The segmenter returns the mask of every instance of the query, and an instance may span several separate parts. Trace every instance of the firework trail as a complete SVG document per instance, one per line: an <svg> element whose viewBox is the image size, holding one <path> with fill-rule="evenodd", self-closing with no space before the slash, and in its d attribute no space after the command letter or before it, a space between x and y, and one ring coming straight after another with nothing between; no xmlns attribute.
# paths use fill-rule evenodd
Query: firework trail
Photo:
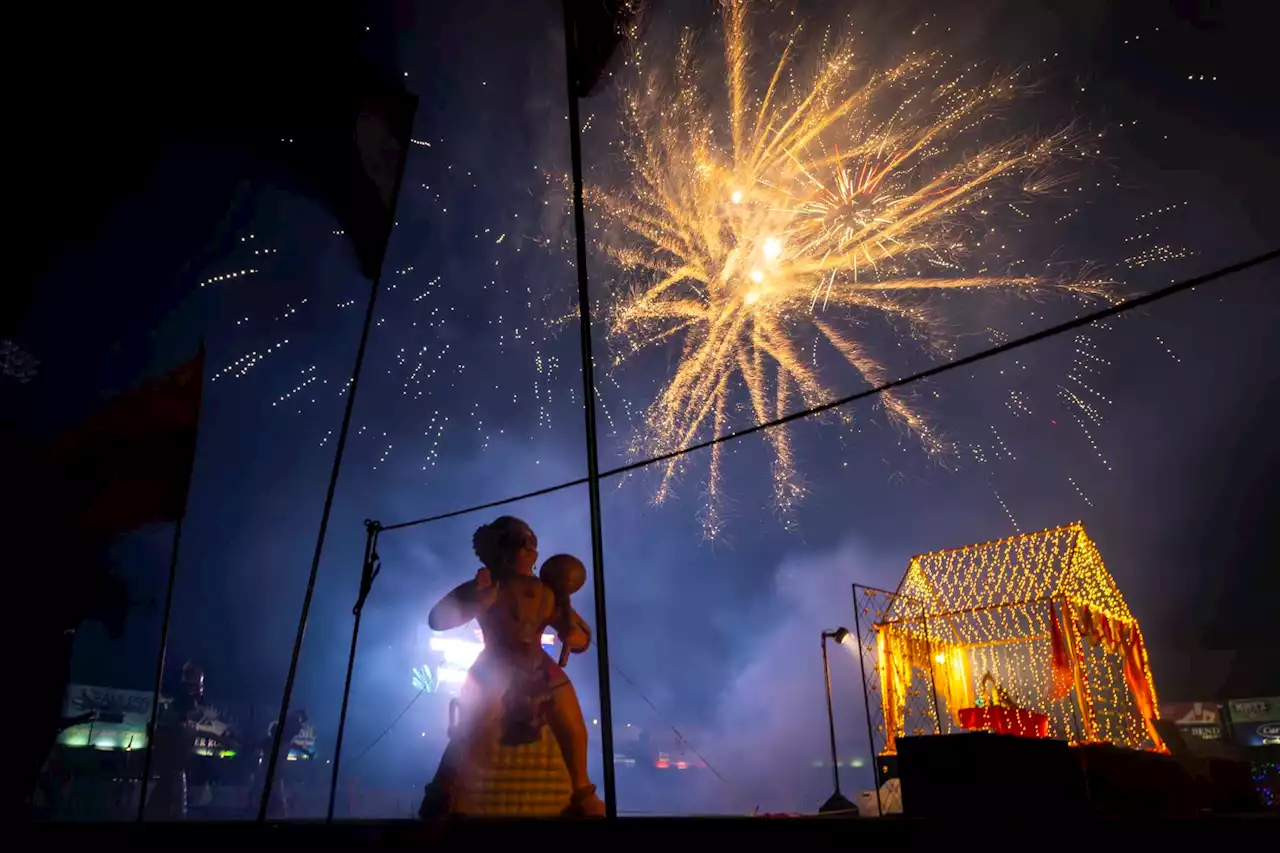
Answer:
<svg viewBox="0 0 1280 853"><path fill-rule="evenodd" d="M758 423L835 397L800 343L818 337L869 384L891 378L885 367L853 333L849 319L878 314L902 322L910 335L943 354L949 351L942 320L923 300L932 292L1000 287L1025 292L1048 286L1086 294L1097 285L998 272L965 262L986 229L981 220L999 193L1034 194L1055 184L1049 170L1070 134L984 140L990 119L1019 92L1012 77L971 84L964 73L948 73L941 55L911 55L884 71L863 71L851 46L821 52L804 84L792 58L799 33L792 37L766 82L752 75L746 2L724 0L724 108L710 107L690 32L681 41L673 64L639 75L623 96L624 132L621 148L629 179L619 186L588 186L588 201L609 232L601 248L620 270L609 325L619 363L645 349L678 342L681 359L648 409L643 437L631 448L634 455L668 453L710 434L721 434L737 400L745 399ZM774 500L785 521L803 495L787 430L772 430ZM946 451L946 444L905 396L885 393L883 411L933 455ZM712 447L703 533L714 538L721 528L721 447ZM684 459L668 461L654 499L664 501Z"/></svg>

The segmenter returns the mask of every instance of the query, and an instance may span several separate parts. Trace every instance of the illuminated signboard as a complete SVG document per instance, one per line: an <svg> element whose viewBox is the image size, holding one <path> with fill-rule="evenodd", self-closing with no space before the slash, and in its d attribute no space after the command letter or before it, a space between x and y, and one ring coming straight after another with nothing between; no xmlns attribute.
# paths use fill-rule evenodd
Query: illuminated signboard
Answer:
<svg viewBox="0 0 1280 853"><path fill-rule="evenodd" d="M1226 704L1235 741L1242 745L1251 747L1280 745L1280 697L1273 696L1231 700Z"/></svg>
<svg viewBox="0 0 1280 853"><path fill-rule="evenodd" d="M62 714L69 718L91 713L95 715L92 721L71 726L59 734L58 743L68 747L91 747L104 750L122 749L126 750L143 749L147 746L146 733L151 714L152 692L73 684L68 686ZM199 707L200 717L191 723L193 752L197 755L230 758L236 756L233 731L253 744L266 735L265 731L252 725L254 721L275 720L275 712L269 708L259 708L256 716L251 708L228 704L206 702ZM314 754L316 737L313 724L307 723L290 745L287 760L308 759ZM161 695L162 708L171 698ZM237 725L237 721L247 721L246 726Z"/></svg>
<svg viewBox="0 0 1280 853"><path fill-rule="evenodd" d="M1165 703L1160 709L1160 718L1175 723L1179 730L1186 736L1215 741L1222 739L1220 705L1212 702Z"/></svg>
<svg viewBox="0 0 1280 853"><path fill-rule="evenodd" d="M93 712L98 718L92 722L71 726L59 734L58 742L69 747L93 747L99 749L143 749L147 744L146 733L150 716L153 693L146 691L136 691L77 684L68 685L64 699L63 716L70 718Z"/></svg>
<svg viewBox="0 0 1280 853"><path fill-rule="evenodd" d="M1220 721L1219 707L1217 703L1207 702L1180 702L1163 704L1160 709L1160 718L1174 722L1178 725L1217 725Z"/></svg>
<svg viewBox="0 0 1280 853"><path fill-rule="evenodd" d="M436 632L425 626L419 628L419 655L425 662L412 670L412 683L415 689L427 692L445 691L454 696L466 679L467 673L484 648L483 635L479 629L469 630L463 629L447 632ZM544 633L540 639L544 648L552 648L556 642L554 634Z"/></svg>
<svg viewBox="0 0 1280 853"><path fill-rule="evenodd" d="M1228 704L1232 723L1255 723L1280 722L1280 697L1262 697L1256 698L1230 700Z"/></svg>

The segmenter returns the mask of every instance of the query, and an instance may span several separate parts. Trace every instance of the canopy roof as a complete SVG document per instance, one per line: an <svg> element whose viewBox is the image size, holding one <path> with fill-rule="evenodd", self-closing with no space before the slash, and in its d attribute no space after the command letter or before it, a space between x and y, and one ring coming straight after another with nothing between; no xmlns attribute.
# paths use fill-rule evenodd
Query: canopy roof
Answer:
<svg viewBox="0 0 1280 853"><path fill-rule="evenodd" d="M966 642L974 631L967 623L984 614L984 634L999 633L997 611L1018 610L1056 598L1072 599L1106 615L1110 619L1131 622L1133 618L1124 598L1080 522L1065 526L1029 533L990 542L913 556L886 614L885 624L897 623L913 634L925 620L930 620L929 629L939 641Z"/></svg>

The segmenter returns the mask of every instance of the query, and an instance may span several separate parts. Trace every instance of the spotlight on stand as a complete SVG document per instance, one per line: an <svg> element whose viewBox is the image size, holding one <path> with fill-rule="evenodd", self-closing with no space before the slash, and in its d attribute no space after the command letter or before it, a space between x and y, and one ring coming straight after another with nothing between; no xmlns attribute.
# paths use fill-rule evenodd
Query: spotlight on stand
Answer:
<svg viewBox="0 0 1280 853"><path fill-rule="evenodd" d="M851 634L846 628L840 627L833 631L822 631L821 638L829 728L831 765L833 778L833 793L818 810L820 814L842 812L854 815L858 814L856 805L846 798L841 792L839 779L830 672L827 648L827 640L832 639L839 644L845 644L852 639Z"/></svg>

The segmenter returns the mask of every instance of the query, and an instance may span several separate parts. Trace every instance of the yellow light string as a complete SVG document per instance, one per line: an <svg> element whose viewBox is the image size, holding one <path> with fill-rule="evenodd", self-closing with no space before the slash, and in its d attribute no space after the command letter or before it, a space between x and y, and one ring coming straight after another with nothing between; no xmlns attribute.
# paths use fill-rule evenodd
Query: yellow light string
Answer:
<svg viewBox="0 0 1280 853"><path fill-rule="evenodd" d="M1124 674L1124 642L1095 642L1104 617L1136 642L1141 636L1134 619L1098 551L1079 523L1038 532L914 557L884 613L885 639L891 631L908 643L927 640L929 671L907 664L908 696L918 698L934 688L927 681L943 672L935 663L937 654L965 653L974 689L988 673L1024 707L1047 715L1051 735L1074 740L1074 714L1078 702L1084 740L1103 740L1132 748L1151 747L1151 738ZM1052 600L1063 601L1061 627L1077 671L1076 689L1060 699L1053 698ZM956 709L943 706L948 698L958 702L951 684L939 689L936 713L929 695L923 716L949 732ZM1144 646L1140 661L1147 688L1154 698L1154 681ZM1085 620L1097 627L1086 631Z"/></svg>

